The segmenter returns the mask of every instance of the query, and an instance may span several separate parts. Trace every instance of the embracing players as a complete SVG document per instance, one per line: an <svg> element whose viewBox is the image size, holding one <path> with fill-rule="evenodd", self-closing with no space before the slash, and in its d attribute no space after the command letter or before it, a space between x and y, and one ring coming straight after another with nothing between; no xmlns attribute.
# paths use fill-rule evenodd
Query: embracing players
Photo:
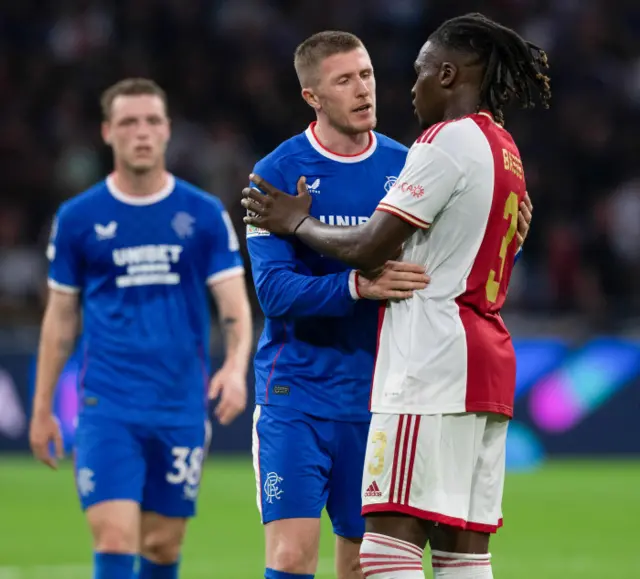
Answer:
<svg viewBox="0 0 640 579"><path fill-rule="evenodd" d="M194 516L203 459L208 447L207 396L220 398L215 413L222 424L230 423L246 406L246 369L251 347L252 325L237 237L221 201L166 172L165 151L170 135L165 92L149 79L127 79L116 84L103 94L103 139L113 150L115 170L106 180L63 204L57 213L48 250L50 293L41 331L36 388L30 436L35 457L55 468L55 459L48 450L52 441L61 455L60 431L52 412L52 398L59 375L74 346L80 324L82 328L83 365L80 378L80 405L75 462L78 493L94 538L94 579L132 579L138 553L140 579L177 579L179 555L188 517ZM208 384L210 315L208 305L209 291L216 302L226 342L225 363Z"/></svg>
<svg viewBox="0 0 640 579"><path fill-rule="evenodd" d="M308 215L313 195L300 178L297 197L278 190L255 174L251 181L264 192L245 189L243 204L251 213L245 218L247 224L283 234L354 267L372 269L381 265L403 244L403 261L425 264L432 282L408 300L390 301L383 314L371 401L372 418L363 478L363 507L367 529L361 549L361 565L365 576L377 579L423 578L422 555L427 541L431 544L434 578L483 579L492 577L488 538L502 523L501 504L504 482L507 423L512 414L515 385L515 356L510 336L500 316L514 262L519 203L525 198L525 180L519 153L509 133L503 127L503 106L512 101L531 107L536 96L547 107L550 94L546 55L514 32L476 13L446 21L425 43L415 63L417 79L413 89L414 105L424 132L412 146L401 174L368 223L351 227L333 228ZM349 197L354 191L344 188L341 195Z"/></svg>
<svg viewBox="0 0 640 579"><path fill-rule="evenodd" d="M316 243L314 252L294 238L270 234L268 230L278 222L256 217L247 227L248 245L257 293L266 319L255 360L257 405L254 416L254 459L258 490L258 503L265 526L267 579L313 578L317 564L321 511L326 507L336 535L336 571L339 579L361 577L358 558L364 527L361 511L362 464L365 456L370 417L368 406L378 330L378 304L370 300L400 299L426 287L425 263L421 255L405 256L406 263L387 262L395 257L403 240L389 246L384 258L361 269L382 271L368 277L332 258L344 258L331 248L332 256ZM385 193L402 184L396 180L406 162L407 148L375 131L375 79L368 53L358 38L345 32L322 32L304 41L296 50L295 65L305 101L316 111L317 120L303 133L287 141L256 165L254 172L279 189L294 194L299 177L305 176L315 218L329 225L357 225L367 223ZM529 211L523 206L519 234L521 244L528 228ZM411 323L401 329L408 338ZM293 218L300 218L300 212L294 209ZM375 484L371 496L378 496ZM257 197L270 204L270 198ZM286 226L280 232L291 233Z"/></svg>

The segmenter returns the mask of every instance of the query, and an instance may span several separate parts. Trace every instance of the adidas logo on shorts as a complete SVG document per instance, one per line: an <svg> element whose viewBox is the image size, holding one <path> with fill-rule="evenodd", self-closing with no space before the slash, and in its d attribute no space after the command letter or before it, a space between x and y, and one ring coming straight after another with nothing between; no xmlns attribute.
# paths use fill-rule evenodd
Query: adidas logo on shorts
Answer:
<svg viewBox="0 0 640 579"><path fill-rule="evenodd" d="M380 497L383 495L382 494L376 482L374 481L373 481L366 490L364 494L365 497Z"/></svg>

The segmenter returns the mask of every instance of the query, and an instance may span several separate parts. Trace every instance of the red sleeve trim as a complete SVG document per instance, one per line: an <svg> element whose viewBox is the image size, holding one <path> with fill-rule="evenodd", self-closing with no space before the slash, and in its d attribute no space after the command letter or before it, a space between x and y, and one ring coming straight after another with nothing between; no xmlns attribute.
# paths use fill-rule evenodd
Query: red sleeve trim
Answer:
<svg viewBox="0 0 640 579"><path fill-rule="evenodd" d="M389 213L418 228L425 230L429 228L431 224L401 209L386 203L380 203L376 209L378 211Z"/></svg>
<svg viewBox="0 0 640 579"><path fill-rule="evenodd" d="M360 292L359 289L359 278L360 276L359 271L355 270L354 280L355 292L359 299L363 299L363 297Z"/></svg>

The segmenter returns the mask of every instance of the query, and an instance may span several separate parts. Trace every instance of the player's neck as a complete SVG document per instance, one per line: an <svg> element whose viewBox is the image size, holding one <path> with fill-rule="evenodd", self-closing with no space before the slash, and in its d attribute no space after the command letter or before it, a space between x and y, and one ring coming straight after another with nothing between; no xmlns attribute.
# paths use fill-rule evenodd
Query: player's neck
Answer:
<svg viewBox="0 0 640 579"><path fill-rule="evenodd" d="M344 156L354 156L364 152L371 143L371 138L370 131L356 134L346 134L338 130L332 126L324 118L319 118L314 127L314 133L316 138L323 147L333 153Z"/></svg>
<svg viewBox="0 0 640 579"><path fill-rule="evenodd" d="M141 174L135 174L129 171L117 167L112 174L113 181L118 190L127 195L139 197L151 196L161 191L167 186L169 178L169 173L163 168L145 173Z"/></svg>
<svg viewBox="0 0 640 579"><path fill-rule="evenodd" d="M444 120L447 121L453 120L468 116L478 112L478 95L469 93L471 94L459 94L451 99L445 110ZM489 107L480 107L486 110Z"/></svg>

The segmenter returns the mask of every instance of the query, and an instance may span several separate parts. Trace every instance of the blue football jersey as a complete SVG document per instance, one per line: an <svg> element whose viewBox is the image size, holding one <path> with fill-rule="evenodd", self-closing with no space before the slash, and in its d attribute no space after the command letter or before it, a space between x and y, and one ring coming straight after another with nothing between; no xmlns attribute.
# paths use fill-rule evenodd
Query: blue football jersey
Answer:
<svg viewBox="0 0 640 579"><path fill-rule="evenodd" d="M256 403L289 406L316 417L347 421L369 421L368 401L377 341L378 302L355 299L352 272L344 264L318 254L293 238L274 235L255 227L247 226L247 242L257 295L266 319L255 357ZM253 171L283 191L295 194L298 178L305 175L312 198L311 216L331 225L358 225L367 221L400 173L407 155L406 147L380 134L371 132L369 147L359 155L343 156L327 151L316 138L313 123L306 131L285 142L255 166Z"/></svg>
<svg viewBox="0 0 640 579"><path fill-rule="evenodd" d="M222 203L216 198L170 175L167 188L151 197L135 198L119 192L110 178L63 204L57 212L47 253L50 261L49 284L54 290L80 293L82 316L82 368L80 374L80 402L82 411L148 424L185 424L202 423L206 410L206 391L209 372L209 346L210 318L207 286L224 277L244 274L237 237Z"/></svg>

